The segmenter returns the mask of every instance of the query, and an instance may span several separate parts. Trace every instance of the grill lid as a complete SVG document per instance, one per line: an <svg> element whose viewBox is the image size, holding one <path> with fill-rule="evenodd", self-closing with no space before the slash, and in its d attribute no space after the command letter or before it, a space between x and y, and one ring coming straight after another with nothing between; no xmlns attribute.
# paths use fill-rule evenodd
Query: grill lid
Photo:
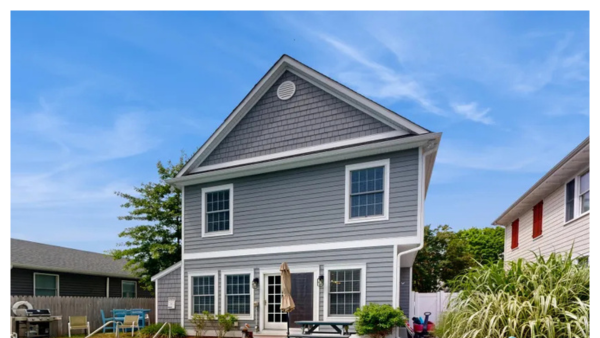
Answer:
<svg viewBox="0 0 600 338"><path fill-rule="evenodd" d="M41 317L50 316L50 310L48 309L27 309L26 311L26 315L30 317Z"/></svg>

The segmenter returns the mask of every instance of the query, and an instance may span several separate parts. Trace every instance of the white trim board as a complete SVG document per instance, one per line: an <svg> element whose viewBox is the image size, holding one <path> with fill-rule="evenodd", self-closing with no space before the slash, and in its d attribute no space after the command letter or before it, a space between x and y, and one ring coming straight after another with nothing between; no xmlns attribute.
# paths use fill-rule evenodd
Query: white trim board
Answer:
<svg viewBox="0 0 600 338"><path fill-rule="evenodd" d="M220 251L214 251L194 253L186 253L183 255L185 260L230 257L287 253L315 251L372 247L413 244L419 244L419 239L416 236L384 238L365 240L360 240L340 242L329 242L309 244L279 246L232 250Z"/></svg>
<svg viewBox="0 0 600 338"><path fill-rule="evenodd" d="M179 262L174 264L151 277L151 281L155 281L175 270L181 266L182 262L181 261Z"/></svg>
<svg viewBox="0 0 600 338"><path fill-rule="evenodd" d="M229 179L239 177L284 170L339 161L355 158L415 148L425 145L429 141L434 141L437 145L441 137L441 133L430 133L426 134L386 140L370 143L357 145L352 147L343 147L326 151L310 153L298 156L287 157L268 161L204 172L165 180L170 184L178 186L183 186Z"/></svg>
<svg viewBox="0 0 600 338"><path fill-rule="evenodd" d="M360 269L361 271L360 292L361 290L360 301L360 307L364 306L366 303L366 295L367 291L366 286L366 281L367 263L351 263L345 264L340 264L324 265L324 277L325 279L323 289L324 287L323 294L324 303L323 308L323 317L324 321L333 320L356 320L355 316L329 316L329 291L330 281L328 281L329 277L329 271L334 270L356 269Z"/></svg>
<svg viewBox="0 0 600 338"><path fill-rule="evenodd" d="M225 313L226 304L227 282L225 277L229 275L236 275L247 274L249 275L250 297L250 314L236 314L239 320L254 320L254 296L255 292L252 286L252 282L254 278L254 268L248 268L245 269L220 270L221 286L221 292L219 312L221 314Z"/></svg>
<svg viewBox="0 0 600 338"><path fill-rule="evenodd" d="M266 92L285 71L289 71L341 100L397 130L405 130L413 134L425 134L429 131L380 105L355 92L309 67L284 54L260 80L219 127L193 156L177 175L178 178L188 174L190 170L202 163L218 145L234 128Z"/></svg>
<svg viewBox="0 0 600 338"><path fill-rule="evenodd" d="M218 315L218 303L219 277L218 271L214 270L207 271L197 270L187 272L188 278L188 295L187 299L188 307L188 314L187 318L188 320L192 319L192 287L193 289L192 278L195 277L201 277L210 276L214 277L214 315ZM183 291L183 284L182 289Z"/></svg>

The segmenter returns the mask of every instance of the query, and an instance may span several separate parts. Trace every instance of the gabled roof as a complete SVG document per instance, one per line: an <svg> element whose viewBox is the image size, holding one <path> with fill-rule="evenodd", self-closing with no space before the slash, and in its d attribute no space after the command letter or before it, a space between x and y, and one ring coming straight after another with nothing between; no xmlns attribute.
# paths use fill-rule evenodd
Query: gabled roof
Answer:
<svg viewBox="0 0 600 338"><path fill-rule="evenodd" d="M11 266L15 268L37 269L38 270L74 273L136 279L131 273L123 269L127 261L123 259L115 260L109 255L45 244L11 238Z"/></svg>
<svg viewBox="0 0 600 338"><path fill-rule="evenodd" d="M431 133L430 131L399 115L341 84L305 65L287 55L283 55L269 70L238 105L234 110L185 165L175 178L178 178L190 174L192 170L201 164L242 119L273 84L285 71L289 71L343 101L349 104L398 131L412 135L418 135Z"/></svg>
<svg viewBox="0 0 600 338"><path fill-rule="evenodd" d="M151 281L155 281L160 278L167 275L173 271L177 269L181 266L181 261L178 262L156 274L151 277Z"/></svg>
<svg viewBox="0 0 600 338"><path fill-rule="evenodd" d="M519 217L527 210L531 209L534 205L578 174L585 165L589 166L589 136L558 163L552 168L526 192L518 199L493 222L494 225L506 226Z"/></svg>

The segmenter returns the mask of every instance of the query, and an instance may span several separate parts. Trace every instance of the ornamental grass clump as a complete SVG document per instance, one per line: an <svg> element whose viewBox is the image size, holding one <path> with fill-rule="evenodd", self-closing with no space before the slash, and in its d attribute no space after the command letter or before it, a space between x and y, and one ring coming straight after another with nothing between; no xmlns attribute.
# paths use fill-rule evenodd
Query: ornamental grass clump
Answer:
<svg viewBox="0 0 600 338"><path fill-rule="evenodd" d="M510 337L577 338L589 337L589 314L590 304L589 291L590 273L588 264L577 263L570 253L562 255L553 253L546 258L536 255L535 260L528 262L522 259L505 263L499 262L493 265L481 266L454 280L451 286L453 291L458 292L449 302L448 309L443 315L436 332L439 337L450 338Z"/></svg>

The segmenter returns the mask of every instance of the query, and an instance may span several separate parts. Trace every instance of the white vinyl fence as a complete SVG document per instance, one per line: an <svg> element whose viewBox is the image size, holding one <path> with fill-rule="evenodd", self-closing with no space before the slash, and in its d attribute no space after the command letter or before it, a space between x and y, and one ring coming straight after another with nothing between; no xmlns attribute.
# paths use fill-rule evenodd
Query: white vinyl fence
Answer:
<svg viewBox="0 0 600 338"><path fill-rule="evenodd" d="M411 292L411 305L410 319L412 324L412 317L420 317L425 318L424 312L432 312L428 320L437 324L441 315L446 309L449 301L453 294L444 292L430 293L423 293Z"/></svg>

